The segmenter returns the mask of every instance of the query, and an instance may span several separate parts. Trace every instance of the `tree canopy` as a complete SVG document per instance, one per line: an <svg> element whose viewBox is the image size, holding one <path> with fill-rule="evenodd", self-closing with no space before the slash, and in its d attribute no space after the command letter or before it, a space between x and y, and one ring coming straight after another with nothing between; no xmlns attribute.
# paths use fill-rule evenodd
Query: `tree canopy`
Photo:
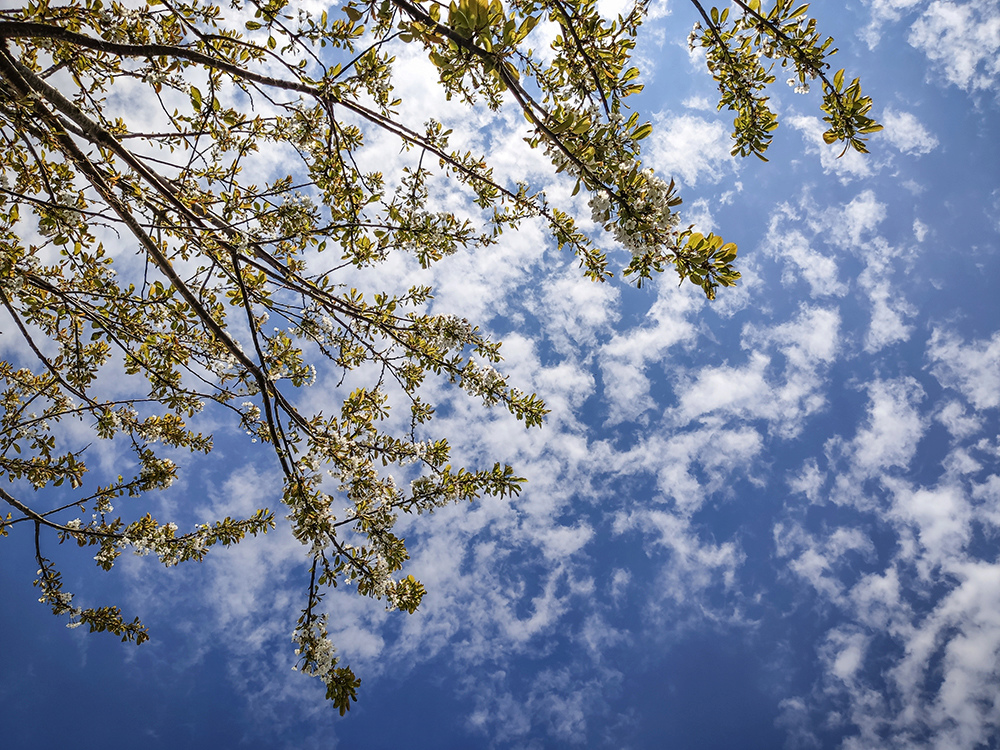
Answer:
<svg viewBox="0 0 1000 750"><path fill-rule="evenodd" d="M149 494L172 485L179 469L165 454L176 449L211 452L210 424L235 424L270 451L285 479L273 496L303 549L309 576L294 637L300 670L321 678L340 713L348 709L361 680L336 658L322 604L327 587L349 584L392 609L416 610L425 587L405 571L407 547L392 530L399 513L420 513L477 496L518 494L523 481L509 465L454 468L447 441L433 438L434 405L421 397L427 379L450 381L488 407L503 407L530 428L542 424L547 408L499 372L500 346L466 318L427 312L433 289L418 285L398 294L346 285L347 271L380 265L391 253L411 253L425 268L458 251L479 252L526 222L541 222L559 246L575 254L584 275L600 283L617 271L638 285L668 267L709 296L737 282L736 245L683 225L676 185L643 162L640 146L653 127L625 104L642 87L640 71L629 62L648 6L640 0L616 18L604 18L594 0L357 0L320 12L283 0L161 0L142 6L97 0L34 1L0 12L0 302L5 312L0 417L0 496L9 507L0 534L33 532L40 599L73 627L83 624L140 644L149 637L143 625L114 606L79 607L43 547L53 541L74 541L107 571L122 553L155 554L166 567L203 558L214 544L230 545L276 526L273 509L184 529L152 515ZM766 93L780 69L798 91L820 84L827 140L864 152L865 136L878 130L859 82L831 69L832 39L821 36L805 4L741 2L721 11L691 0L698 21L688 41L703 54L733 121L734 154L764 157L778 123ZM450 146L451 132L432 116L414 122L401 115L408 92L393 85L395 56L415 48L428 58L447 97L474 107L511 108L524 116L524 138L589 196L590 216L580 218L530 185L494 171L485 156ZM391 138L413 157L398 174L383 174L363 152L374 136ZM318 375L366 384L328 394L322 411L310 410L302 394ZM133 456L109 474L92 466L93 438L125 446ZM441 184L471 195L476 210L462 215L437 198ZM281 173L261 168L263 153L282 155Z"/></svg>

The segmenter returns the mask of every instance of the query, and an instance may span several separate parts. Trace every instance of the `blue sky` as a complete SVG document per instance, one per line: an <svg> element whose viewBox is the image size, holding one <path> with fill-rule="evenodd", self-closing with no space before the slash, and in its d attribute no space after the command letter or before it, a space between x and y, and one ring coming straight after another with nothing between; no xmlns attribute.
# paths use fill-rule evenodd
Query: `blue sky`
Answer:
<svg viewBox="0 0 1000 750"><path fill-rule="evenodd" d="M818 96L776 86L773 97L782 122L766 164L729 157L728 116L714 110L712 80L685 42L696 13L686 2L659 3L636 51L647 89L632 103L658 126L644 154L648 164L681 183L686 219L739 244L743 284L710 303L668 275L639 290L618 281L595 286L534 226L485 251L451 256L426 273L402 256L355 282L401 288L417 279L437 287L434 310L467 316L504 340L505 373L545 398L552 412L544 429L528 431L443 383L430 389L442 407L435 428L467 463L506 460L530 481L520 498L487 500L400 522L416 574L430 592L411 617L341 589L327 599L334 643L363 680L360 701L343 720L323 701L320 683L292 672L291 634L307 580L303 549L283 531L210 556L204 564L163 571L152 559L124 557L108 575L74 562L76 549L55 550L70 590L89 601L114 599L147 623L154 639L138 648L65 627L36 602L30 540L13 534L0 545L0 693L7 717L4 746L328 748L950 748L1000 748L1000 308L1000 4L995 0L881 0L813 3L813 13L841 50L833 62L860 76L884 127L864 159L822 145ZM177 457L184 477L156 500L182 523L273 506L281 479L271 456L219 426L216 451L206 458ZM586 202L521 143L519 115L460 112L427 86L426 72L417 58L398 65L398 87L416 92L409 115L435 114L512 178L527 179L587 217ZM365 159L402 159L375 139ZM332 386L321 375L309 398L320 405Z"/></svg>

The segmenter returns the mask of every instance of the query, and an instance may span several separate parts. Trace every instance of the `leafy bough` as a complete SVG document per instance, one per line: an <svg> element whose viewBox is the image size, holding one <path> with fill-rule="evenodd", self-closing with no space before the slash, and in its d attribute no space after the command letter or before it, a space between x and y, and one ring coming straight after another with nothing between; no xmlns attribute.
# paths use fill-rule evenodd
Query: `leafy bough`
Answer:
<svg viewBox="0 0 1000 750"><path fill-rule="evenodd" d="M543 222L559 247L575 253L586 276L601 282L612 276L605 243L627 254L621 273L639 284L669 267L713 298L717 289L737 283L736 245L682 226L676 185L642 163L641 143L653 130L624 101L643 87L630 57L647 8L641 1L615 20L602 18L592 0L350 1L336 11L314 15L283 0L237 0L229 5L167 0L136 8L101 0L33 1L0 14L0 303L21 345L0 361L0 499L12 509L0 524L0 534L33 528L39 599L70 622L141 644L148 636L139 619L127 620L117 607L79 608L43 548L43 531L93 551L97 566L109 570L124 551L156 555L166 567L202 558L216 544L229 545L275 528L272 510L196 525L186 532L147 513L116 514L116 502L130 508L176 481L176 451L211 452L214 440L196 427L227 421L269 448L283 477L282 512L308 561L305 603L293 634L300 671L322 678L335 708L347 711L361 680L335 656L322 601L329 587L347 583L391 608L415 612L426 590L404 567L409 553L393 530L400 513L423 513L453 502L519 494L524 480L502 462L478 469L452 467L450 444L429 434L435 406L422 398L428 378L450 381L489 407L501 406L528 427L541 425L547 408L538 397L512 386L499 371L500 345L462 317L429 313L430 287L365 293L346 281L396 252L411 253L425 268L458 251L487 248L528 220ZM843 71L827 77L830 40L821 41L803 5L738 3L737 19L692 0L706 27L693 33L721 90L721 103L735 112L735 153L764 155L777 122L764 94L776 62L792 68L800 86L816 76L823 81L827 139L864 152L864 137L878 129L857 81L845 85ZM587 194L597 236L539 191L493 172L485 158L449 144L452 133L436 120L406 121L393 81L395 53L426 55L448 99L522 112L526 140ZM363 166L365 143L389 138L414 156L393 176ZM124 473L96 480L79 427L131 455L118 457ZM432 186L450 182L473 199L469 216L434 206ZM325 413L308 410L298 392L320 377L337 385ZM528 45L542 23L558 29L544 62ZM290 155L287 173L261 172L262 151ZM409 412L404 425L392 420L399 400Z"/></svg>

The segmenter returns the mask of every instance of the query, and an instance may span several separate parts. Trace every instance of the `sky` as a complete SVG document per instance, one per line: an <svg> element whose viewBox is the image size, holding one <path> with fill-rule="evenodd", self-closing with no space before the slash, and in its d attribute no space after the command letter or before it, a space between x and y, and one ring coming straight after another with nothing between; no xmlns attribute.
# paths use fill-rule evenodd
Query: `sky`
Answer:
<svg viewBox="0 0 1000 750"><path fill-rule="evenodd" d="M1000 743L1000 243L1000 4L995 0L875 0L813 3L820 30L837 40L836 66L860 77L885 131L872 137L867 158L822 145L818 91L800 96L779 82L772 95L781 123L767 163L730 157L729 116L714 109L712 80L685 40L697 16L688 2L657 4L635 52L647 88L629 103L657 126L645 149L645 163L680 183L685 220L739 244L742 283L711 302L669 273L638 290L619 280L595 285L534 225L484 251L457 254L422 272L411 258L394 258L356 283L394 288L420 280L437 288L433 311L467 316L504 341L504 372L552 409L544 428L528 430L443 383L430 390L441 406L435 430L454 444L458 462L508 461L529 481L519 498L488 499L400 521L414 573L429 590L417 614L405 615L341 589L328 596L332 639L362 681L359 701L343 719L324 701L321 683L294 672L291 636L308 578L302 549L286 529L210 555L204 564L165 570L152 559L126 556L106 575L87 565L63 565L66 587L88 601L109 598L141 616L154 638L137 648L66 627L37 602L30 540L13 533L0 544L0 681L5 747L370 748L843 748L998 749ZM281 477L272 456L221 429L210 457L186 457L182 479L155 501L184 520L243 513L274 503ZM587 217L586 201L523 145L520 116L460 111L429 88L421 59L398 64L398 88L490 156L497 172L529 180ZM375 139L364 158L393 160ZM333 385L320 374L313 397L319 403Z"/></svg>

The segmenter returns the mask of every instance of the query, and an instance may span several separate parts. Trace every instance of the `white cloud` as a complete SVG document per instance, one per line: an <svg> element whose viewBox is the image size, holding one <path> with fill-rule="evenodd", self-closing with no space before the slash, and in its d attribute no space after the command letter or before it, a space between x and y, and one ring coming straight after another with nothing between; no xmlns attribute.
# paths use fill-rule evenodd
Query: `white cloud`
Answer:
<svg viewBox="0 0 1000 750"><path fill-rule="evenodd" d="M870 510L880 502L878 498L870 496L865 481L898 474L908 467L927 428L928 421L921 412L920 405L926 394L916 379L904 377L891 380L874 379L865 385L869 397L866 419L859 421L855 435L849 441L838 435L827 440L825 450L832 477L829 499L835 503Z"/></svg>
<svg viewBox="0 0 1000 750"><path fill-rule="evenodd" d="M685 99L682 104L685 108L706 111L715 111L717 107L706 95L693 95Z"/></svg>
<svg viewBox="0 0 1000 750"><path fill-rule="evenodd" d="M869 398L867 423L856 434L851 444L853 465L866 477L875 476L890 468L907 466L915 453L917 445L926 428L926 421L920 413L918 406L925 397L924 390L914 378L904 377L892 380L876 380L867 385Z"/></svg>
<svg viewBox="0 0 1000 750"><path fill-rule="evenodd" d="M705 234L717 231L717 226L708 200L701 198L690 203L683 212L682 219L682 225L694 224L695 230Z"/></svg>
<svg viewBox="0 0 1000 750"><path fill-rule="evenodd" d="M631 513L617 515L613 530L618 534L634 531L642 532L643 537L666 554L652 594L655 599L650 606L660 607L667 603L671 605L696 603L703 598L706 590L734 585L737 570L746 558L737 544L731 541L719 544L705 538L686 515L660 510L638 510Z"/></svg>
<svg viewBox="0 0 1000 750"><path fill-rule="evenodd" d="M466 680L466 689L475 701L476 708L469 718L469 725L477 733L489 738L489 746L535 747L536 743L521 744L533 729L541 732L562 746L578 745L586 741L588 725L596 719L607 721L607 697L617 686L622 676L617 671L604 669L594 676L577 668L544 669L526 686L514 684L513 676L503 669L469 676Z"/></svg>
<svg viewBox="0 0 1000 750"><path fill-rule="evenodd" d="M915 540L921 548L904 549L903 554L910 552L916 559L916 568L923 578L929 580L932 573L941 566L949 567L951 562L961 558L971 534L971 508L962 490L956 486L944 485L931 489L910 487L906 482L890 481L886 484L892 489L893 503L890 515L900 521L902 525L917 532Z"/></svg>
<svg viewBox="0 0 1000 750"><path fill-rule="evenodd" d="M991 193L992 203L984 208L984 212L997 232L1000 233L1000 187Z"/></svg>
<svg viewBox="0 0 1000 750"><path fill-rule="evenodd" d="M870 302L870 324L864 338L864 350L873 354L888 346L908 340L913 328L907 321L918 312L903 295L899 281L901 271L898 260L906 251L889 244L877 231L887 215L886 205L878 200L872 190L865 190L845 205L828 209L809 219L808 224L816 237L815 242L821 238L827 245L827 254L832 246L849 252L863 261L865 267L855 282ZM807 240L801 236L796 244L791 244L793 257L806 264L812 260L811 253L800 246ZM796 218L791 209L785 206L772 218L772 229L782 226L782 220ZM785 230L785 235L794 238L799 230ZM828 278L832 270L818 273L820 279ZM809 216L807 202L803 199L803 211ZM820 263L815 268L831 268Z"/></svg>
<svg viewBox="0 0 1000 750"><path fill-rule="evenodd" d="M806 459L801 470L796 474L789 476L787 483L792 492L803 494L813 503L818 503L821 499L821 491L825 483L826 477L825 473L821 471L815 458Z"/></svg>
<svg viewBox="0 0 1000 750"><path fill-rule="evenodd" d="M735 367L724 365L701 370L694 382L680 386L679 418L685 422L716 411L744 414L749 411L756 412L760 405L760 400L769 400L768 396L771 390L765 381L765 370L771 362L768 357L756 352L745 366Z"/></svg>
<svg viewBox="0 0 1000 750"><path fill-rule="evenodd" d="M828 670L839 680L849 685L855 683L856 674L862 666L871 638L862 633L851 629L842 628L833 630L827 634L826 641L820 648L821 660L826 663Z"/></svg>
<svg viewBox="0 0 1000 750"><path fill-rule="evenodd" d="M679 288L672 279L660 278L652 286L658 291L658 297L646 314L644 323L614 336L599 350L598 357L604 385L604 395L610 412L608 420L612 424L637 417L655 405L649 393L650 384L644 370L653 362L664 363L664 356L672 346L693 342L697 330L689 318L706 303L689 283Z"/></svg>
<svg viewBox="0 0 1000 750"><path fill-rule="evenodd" d="M958 401L950 401L941 408L936 417L948 430L954 438L963 438L971 436L980 430L983 424L981 418L975 414L971 415L967 414L965 408Z"/></svg>
<svg viewBox="0 0 1000 750"><path fill-rule="evenodd" d="M995 737L1000 725L1000 700L995 688L999 676L996 657L1000 650L1000 565L980 562L955 564L949 572L960 583L918 624L901 630L906 642L905 656L890 673L896 689L901 696L903 709L900 716L905 726L921 722L930 735L926 747L975 748ZM940 659L939 675L931 673L930 666L934 659Z"/></svg>
<svg viewBox="0 0 1000 750"><path fill-rule="evenodd" d="M979 340L967 345L953 332L938 328L933 333L928 346L928 357L932 363L931 371L942 385L959 391L977 410L1000 407L1000 331L987 340Z"/></svg>
<svg viewBox="0 0 1000 750"><path fill-rule="evenodd" d="M854 614L860 623L874 630L887 631L898 618L907 619L912 615L902 597L902 589L897 568L893 566L888 568L882 573L872 573L864 575L854 584L849 593Z"/></svg>
<svg viewBox="0 0 1000 750"><path fill-rule="evenodd" d="M910 26L908 40L911 45L924 53L940 76L947 82L969 91L987 88L995 88L1000 77L1000 5L994 0L971 0L963 3L951 0L866 0L871 10L871 22L860 34L872 49L879 43L883 25L900 21L903 16L919 11L919 15Z"/></svg>
<svg viewBox="0 0 1000 750"><path fill-rule="evenodd" d="M867 177L873 173L871 158L849 148L845 153L843 144L837 143L829 145L824 142L823 135L826 127L820 118L811 116L791 115L786 118L786 122L792 127L800 131L806 146L807 153L818 155L824 172L836 175L844 184L856 178Z"/></svg>
<svg viewBox="0 0 1000 750"><path fill-rule="evenodd" d="M932 135L912 113L894 110L887 108L883 114L882 123L884 127L883 136L896 148L903 153L920 155L928 153L938 146L938 139Z"/></svg>
<svg viewBox="0 0 1000 750"><path fill-rule="evenodd" d="M620 286L613 283L596 283L584 277L575 266L566 266L560 274L555 274L542 284L537 293L525 300L525 306L543 320L546 334L558 351L565 354L578 351L582 354L593 350L602 334L606 334L619 317L618 307L621 291Z"/></svg>
<svg viewBox="0 0 1000 750"><path fill-rule="evenodd" d="M684 432L654 432L635 447L615 456L617 464L615 473L627 476L640 473L648 473L657 478L658 501L670 502L681 515L689 515L699 510L710 495L723 490L735 475L748 471L764 446L761 437L754 429L744 426L734 429L707 428ZM615 525L625 523L619 518Z"/></svg>
<svg viewBox="0 0 1000 750"><path fill-rule="evenodd" d="M717 182L724 176L736 170L736 160L730 155L731 143L729 132L721 122L687 114L674 116L669 113L662 113L654 118L655 129L649 140L647 163L661 173L673 177L685 185L692 186L700 181Z"/></svg>
<svg viewBox="0 0 1000 750"><path fill-rule="evenodd" d="M761 419L767 422L770 431L788 438L799 434L803 428L805 417L823 408L825 400L821 392L821 373L835 358L840 346L840 318L836 311L816 308L803 308L796 319L771 327L746 325L743 336L743 347L750 352L746 363L735 366L726 364L701 368L697 373L680 377L677 387L678 405L669 415L678 425L699 421L706 424L717 424L729 420L747 421ZM780 371L773 360L772 351L784 358L784 366Z"/></svg>
<svg viewBox="0 0 1000 750"><path fill-rule="evenodd" d="M887 215L886 205L879 201L872 190L865 190L841 208L832 208L827 211L825 224L836 244L845 249L857 249L866 238L870 239L877 228L885 219Z"/></svg>
<svg viewBox="0 0 1000 750"><path fill-rule="evenodd" d="M840 527L809 530L797 505L788 503L790 518L774 525L775 550L793 575L805 581L834 612L816 653L824 674L811 695L786 701L784 719L794 741L805 747L821 744L813 732L825 711L827 721L851 729L841 748L957 748L972 750L995 737L1000 726L1000 705L995 688L1000 675L996 659L1000 651L1000 568L989 551L982 560L973 556L973 532L977 524L995 526L1000 518L1000 481L995 473L978 483L969 480L980 475L984 454L995 467L996 449L977 439L986 419L947 396L938 405L926 403L927 394L914 377L870 382L867 418L849 441L830 440L827 451L835 479L830 501L850 504L861 513L852 522L843 514ZM993 338L965 344L953 332L934 331L927 348L935 376L967 397L973 406L995 405L999 399L985 377L996 372ZM970 441L977 447L971 452L957 444L940 459L941 479L928 485L913 480L910 468L929 424L929 412L950 430L954 442ZM813 458L788 480L791 490L806 494L812 502L824 502L827 474ZM893 539L877 553L869 533L875 527Z"/></svg>
<svg viewBox="0 0 1000 750"><path fill-rule="evenodd" d="M988 524L996 529L1000 529L1000 475L993 474L981 483L972 483L971 497L978 502L977 514Z"/></svg>
<svg viewBox="0 0 1000 750"><path fill-rule="evenodd" d="M806 581L813 589L832 601L840 601L844 587L839 577L838 570L842 565L842 557L848 552L856 552L868 557L875 551L872 543L860 530L840 527L826 534L811 534L800 522L777 522L772 530L775 553L778 557L788 559L787 565L790 572Z"/></svg>
<svg viewBox="0 0 1000 750"><path fill-rule="evenodd" d="M791 284L799 276L809 284L811 297L844 296L848 290L847 285L839 280L839 271L837 262L831 253L818 250L802 231L795 229L785 229L784 224L797 218L791 208L786 205L779 208L771 218L768 234L765 243L765 249L770 253L789 262L782 270L782 283Z"/></svg>
<svg viewBox="0 0 1000 750"><path fill-rule="evenodd" d="M874 48L880 40L882 27L885 23L899 20L903 13L926 0L865 0L870 7L871 20L868 26L860 32L860 36L867 42L870 48Z"/></svg>
<svg viewBox="0 0 1000 750"><path fill-rule="evenodd" d="M780 713L775 721L775 726L786 731L785 750L814 750L821 747L821 743L815 732L816 727L808 705L801 697L794 697L781 700L778 705Z"/></svg>
<svg viewBox="0 0 1000 750"><path fill-rule="evenodd" d="M915 308L902 298L888 271L887 264L883 259L870 256L868 264L859 278L859 284L866 292L871 303L871 319L869 328L865 335L864 345L865 351L873 353L893 344L907 341L913 328L905 322L908 317L912 317L916 312Z"/></svg>
<svg viewBox="0 0 1000 750"><path fill-rule="evenodd" d="M1000 75L1000 7L995 0L978 0L973 2L957 3L946 0L934 0L910 29L909 43L923 52L948 82L967 90L995 88Z"/></svg>

